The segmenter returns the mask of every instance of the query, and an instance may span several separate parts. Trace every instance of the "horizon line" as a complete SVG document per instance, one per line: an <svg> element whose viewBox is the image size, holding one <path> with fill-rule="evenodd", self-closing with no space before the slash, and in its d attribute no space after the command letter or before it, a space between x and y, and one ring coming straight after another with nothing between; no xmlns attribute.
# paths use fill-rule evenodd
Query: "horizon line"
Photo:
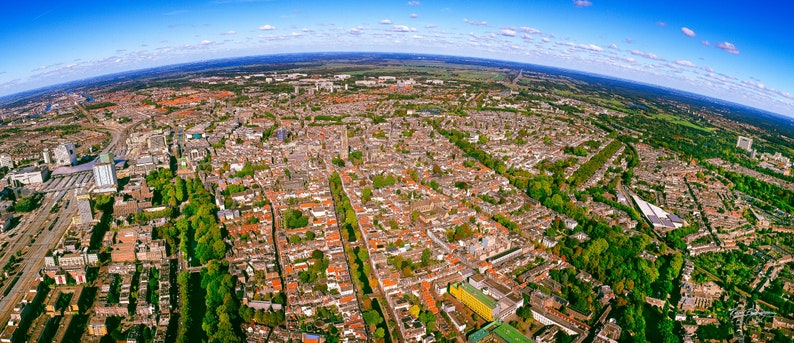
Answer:
<svg viewBox="0 0 794 343"><path fill-rule="evenodd" d="M511 60L460 55L452 55L425 53L403 52L355 51L317 51L315 52L296 52L241 56L204 59L181 63L165 64L157 66L123 71L78 79L20 91L0 96L0 106L6 106L14 102L61 91L65 91L70 87L92 87L91 83L96 83L109 80L101 80L131 74L141 74L154 72L159 69L208 63L239 60L249 58L265 58L279 56L324 55L343 55L347 54L358 55L374 54L379 55L396 55L419 56L446 58L458 58L523 65L546 68L581 75L625 82L633 84L662 90L679 92L687 95L703 97L713 102L717 101L779 116L789 119L794 119L794 114L788 115L729 100L672 87L602 74L597 72L566 68L541 64ZM208 66L205 70L210 70L214 67ZM273 63L280 64L285 62Z"/></svg>

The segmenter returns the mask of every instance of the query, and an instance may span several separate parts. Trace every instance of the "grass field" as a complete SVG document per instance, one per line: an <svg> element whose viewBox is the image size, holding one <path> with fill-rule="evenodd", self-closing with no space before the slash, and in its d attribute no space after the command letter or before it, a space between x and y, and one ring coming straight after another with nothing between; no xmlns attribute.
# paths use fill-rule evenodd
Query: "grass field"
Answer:
<svg viewBox="0 0 794 343"><path fill-rule="evenodd" d="M662 120L676 124L688 127L709 133L717 129L702 126L691 122L676 116L671 115L659 114L651 114L652 118Z"/></svg>

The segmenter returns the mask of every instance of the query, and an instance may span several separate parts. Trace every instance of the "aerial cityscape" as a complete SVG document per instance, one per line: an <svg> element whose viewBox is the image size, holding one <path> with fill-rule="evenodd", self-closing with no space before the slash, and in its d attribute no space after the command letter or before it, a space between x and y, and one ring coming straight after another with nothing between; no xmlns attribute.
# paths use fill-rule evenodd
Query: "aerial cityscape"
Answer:
<svg viewBox="0 0 794 343"><path fill-rule="evenodd" d="M8 17L3 29L20 35L0 38L8 46L37 35L36 30L74 30L73 48L53 45L56 54L26 58L21 51L0 58L0 124L0 342L36 342L791 342L794 338L794 104L794 84L774 66L790 66L790 39L773 48L764 45L789 30L781 14L770 15L757 31L780 29L751 42L743 35L716 39L731 32L710 20L697 20L666 8L649 14L652 6L580 1L515 5L501 1L493 8L408 1L377 5L354 2L336 5L234 0L194 3L115 5L98 3L79 14L61 4L14 5L30 22ZM563 13L579 19L572 27L583 27L611 11L625 15L599 33L570 34L561 25ZM117 19L118 31L94 33L108 45L81 49L82 29ZM648 27L612 43L614 27L628 28L646 18ZM654 30L676 31L657 45L641 42ZM520 19L517 9L547 14L558 19ZM126 35L124 24L153 27L137 36ZM695 48L670 48L696 36ZM157 56L145 44L170 45ZM315 13L323 9L338 16L336 23ZM259 24L247 23L252 9L258 10ZM220 29L224 40L201 36ZM156 18L137 18L153 11L163 12ZM188 48L181 39L201 40Z"/></svg>

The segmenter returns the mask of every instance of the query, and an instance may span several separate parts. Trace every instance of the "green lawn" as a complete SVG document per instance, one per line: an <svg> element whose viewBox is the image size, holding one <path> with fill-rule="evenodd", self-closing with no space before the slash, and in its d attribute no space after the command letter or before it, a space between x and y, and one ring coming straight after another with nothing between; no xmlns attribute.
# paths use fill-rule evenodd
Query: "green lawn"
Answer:
<svg viewBox="0 0 794 343"><path fill-rule="evenodd" d="M702 126L683 119L679 117L671 115L661 114L651 114L652 118L662 120L676 124L684 126L703 131L708 133L712 132L717 129Z"/></svg>

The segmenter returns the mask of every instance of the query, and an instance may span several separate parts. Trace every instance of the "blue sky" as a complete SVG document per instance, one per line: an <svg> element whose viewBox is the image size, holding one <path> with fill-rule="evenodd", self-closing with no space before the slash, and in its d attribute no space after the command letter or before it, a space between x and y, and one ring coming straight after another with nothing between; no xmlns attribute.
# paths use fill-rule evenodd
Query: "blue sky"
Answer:
<svg viewBox="0 0 794 343"><path fill-rule="evenodd" d="M111 73L185 62L226 57L295 52L350 51L419 52L491 58L548 65L618 77L690 91L794 116L794 37L794 26L789 23L794 14L794 6L785 2L706 1L626 1L604 0L509 1L321 1L237 0L183 1L78 1L65 0L6 3L0 17L0 95Z"/></svg>

